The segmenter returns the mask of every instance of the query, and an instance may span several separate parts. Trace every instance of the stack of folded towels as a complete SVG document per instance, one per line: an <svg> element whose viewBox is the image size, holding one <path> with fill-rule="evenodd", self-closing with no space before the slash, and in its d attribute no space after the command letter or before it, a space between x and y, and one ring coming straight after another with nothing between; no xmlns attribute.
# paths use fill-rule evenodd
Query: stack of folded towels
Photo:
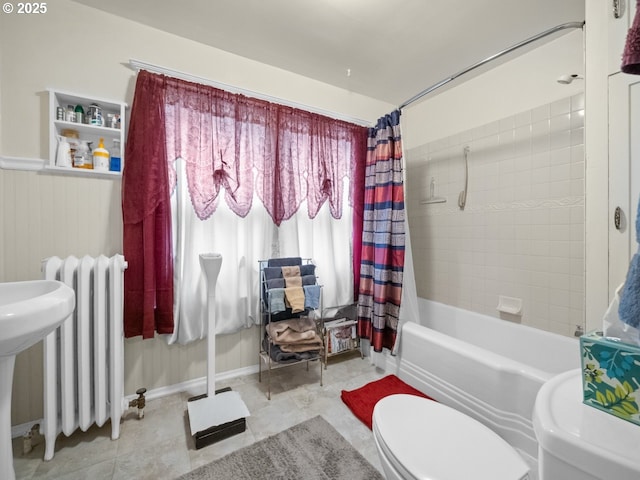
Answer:
<svg viewBox="0 0 640 480"><path fill-rule="evenodd" d="M316 284L315 269L315 265L309 264L307 265L294 266L268 267L264 268L267 293L269 301L269 310L272 314L281 312L286 310L286 308L291 308L292 313L297 313L305 311L307 309L315 309L319 308L320 296L320 286Z"/></svg>
<svg viewBox="0 0 640 480"><path fill-rule="evenodd" d="M315 323L313 319L305 317L296 318L269 323L266 327L265 344L263 346L265 350L270 352L271 358L275 361L283 363L315 358L319 355L320 351L323 347L322 339L317 332ZM269 349L266 343L270 341L271 345Z"/></svg>

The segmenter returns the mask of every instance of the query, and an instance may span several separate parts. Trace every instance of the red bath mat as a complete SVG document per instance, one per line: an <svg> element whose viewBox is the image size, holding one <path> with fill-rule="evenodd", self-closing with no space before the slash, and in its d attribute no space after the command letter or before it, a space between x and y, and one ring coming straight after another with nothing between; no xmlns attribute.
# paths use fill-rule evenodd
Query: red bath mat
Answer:
<svg viewBox="0 0 640 480"><path fill-rule="evenodd" d="M389 375L379 380L367 384L357 389L349 391L342 390L341 397L343 401L355 415L359 419L372 430L372 417L375 404L384 397L395 394L410 394L434 400L428 396L404 382L395 375Z"/></svg>

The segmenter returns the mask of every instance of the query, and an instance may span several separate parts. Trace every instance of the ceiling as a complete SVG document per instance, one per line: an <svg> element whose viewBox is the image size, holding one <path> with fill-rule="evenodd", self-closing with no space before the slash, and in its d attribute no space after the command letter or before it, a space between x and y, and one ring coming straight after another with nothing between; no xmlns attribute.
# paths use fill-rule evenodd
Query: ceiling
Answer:
<svg viewBox="0 0 640 480"><path fill-rule="evenodd" d="M584 0L328 0L135 0L73 0L80 3L186 38L383 101L398 105L422 90L506 48L559 24L584 20Z"/></svg>

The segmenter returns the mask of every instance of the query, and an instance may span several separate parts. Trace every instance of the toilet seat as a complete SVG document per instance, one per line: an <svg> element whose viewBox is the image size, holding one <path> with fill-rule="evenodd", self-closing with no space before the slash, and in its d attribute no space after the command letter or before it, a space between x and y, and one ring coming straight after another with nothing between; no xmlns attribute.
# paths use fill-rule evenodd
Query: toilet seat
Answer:
<svg viewBox="0 0 640 480"><path fill-rule="evenodd" d="M443 404L416 396L403 394L385 397L376 404L373 415L373 426L374 436L383 460L392 465L402 479L458 480L476 478L490 478L494 480L519 480L528 478L529 467L513 448L493 431L479 422Z"/></svg>

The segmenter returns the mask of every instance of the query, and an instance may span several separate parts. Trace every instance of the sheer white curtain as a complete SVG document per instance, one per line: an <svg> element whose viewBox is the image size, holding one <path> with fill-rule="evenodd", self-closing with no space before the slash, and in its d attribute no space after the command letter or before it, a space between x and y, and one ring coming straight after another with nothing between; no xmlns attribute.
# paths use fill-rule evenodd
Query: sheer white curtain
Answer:
<svg viewBox="0 0 640 480"><path fill-rule="evenodd" d="M205 307L206 303L205 279L199 265L199 253L214 252L222 254L223 260L216 292L216 334L233 333L259 322L259 280L258 261L279 256L299 256L313 259L317 266L316 272L323 287L323 302L324 306L350 304L353 300L351 253L352 212L345 195L342 218L336 220L331 216L328 203L324 204L315 219L310 219L304 204L294 216L277 227L259 200L255 198L250 212L243 219L231 211L224 201L219 201L215 211L207 220L200 220L193 210L187 186L183 162L179 159L176 164L177 186L171 198L174 254L174 333L165 337L168 343L185 344L205 337L207 328Z"/></svg>

